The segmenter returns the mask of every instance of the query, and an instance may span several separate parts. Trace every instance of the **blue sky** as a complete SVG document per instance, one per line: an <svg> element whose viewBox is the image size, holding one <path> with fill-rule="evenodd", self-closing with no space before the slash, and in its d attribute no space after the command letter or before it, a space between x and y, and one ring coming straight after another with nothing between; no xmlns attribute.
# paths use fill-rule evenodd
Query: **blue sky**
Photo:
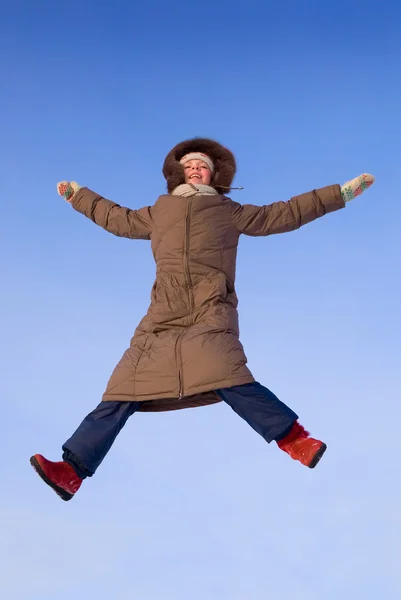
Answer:
<svg viewBox="0 0 401 600"><path fill-rule="evenodd" d="M17 0L2 8L0 27L1 111L1 307L3 396L1 485L0 593L9 600L64 600L71 598L166 600L258 600L278 596L284 600L399 599L401 592L400 379L401 353L400 204L401 6L393 2L241 1L192 2L32 2ZM261 239L241 238L237 278L242 338L253 374L299 413L301 422L329 446L317 470L309 471L264 441L224 405L165 414L133 415L95 477L85 484L71 503L65 504L32 472L28 457L37 451L58 460L62 443L100 399L108 378L148 305L155 270L148 243L114 238L71 209L56 194L56 181L71 178L132 209L153 203L166 187L160 170L166 152L180 140L196 135L215 137L234 150L238 163L237 185L245 186L232 199L259 204L282 200L317 187L345 181L367 170L378 178L374 186L344 209L290 234Z"/></svg>

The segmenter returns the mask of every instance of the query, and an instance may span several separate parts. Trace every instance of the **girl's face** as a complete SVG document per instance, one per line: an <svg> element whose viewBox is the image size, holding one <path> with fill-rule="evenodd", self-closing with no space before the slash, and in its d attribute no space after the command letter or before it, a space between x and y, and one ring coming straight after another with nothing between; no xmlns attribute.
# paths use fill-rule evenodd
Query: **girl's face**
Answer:
<svg viewBox="0 0 401 600"><path fill-rule="evenodd" d="M206 185L210 185L212 174L207 164L200 160L196 159L188 161L184 164L185 180L186 183L202 184Z"/></svg>

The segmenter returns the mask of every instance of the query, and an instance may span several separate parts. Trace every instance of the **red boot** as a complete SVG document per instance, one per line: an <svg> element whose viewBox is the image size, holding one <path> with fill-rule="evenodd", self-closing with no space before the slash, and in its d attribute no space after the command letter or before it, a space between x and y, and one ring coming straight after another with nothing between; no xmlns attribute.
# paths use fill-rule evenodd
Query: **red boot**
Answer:
<svg viewBox="0 0 401 600"><path fill-rule="evenodd" d="M276 442L279 448L288 453L293 460L298 460L304 465L310 468L314 468L321 458L326 450L327 446L322 442L313 438L309 437L309 433L296 421L290 433L284 438Z"/></svg>
<svg viewBox="0 0 401 600"><path fill-rule="evenodd" d="M65 461L53 462L48 460L39 454L36 454L30 458L30 462L34 469L38 474L63 500L67 501L71 499L81 486L83 480L78 476L72 466Z"/></svg>

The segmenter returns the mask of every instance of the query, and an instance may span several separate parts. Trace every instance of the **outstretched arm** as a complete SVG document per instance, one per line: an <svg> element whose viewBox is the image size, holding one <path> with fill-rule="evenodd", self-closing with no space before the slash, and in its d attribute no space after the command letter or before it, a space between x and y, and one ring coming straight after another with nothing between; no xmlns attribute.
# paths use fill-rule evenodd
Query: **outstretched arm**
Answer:
<svg viewBox="0 0 401 600"><path fill-rule="evenodd" d="M58 193L68 202L72 205L73 208L87 217L107 231L117 236L133 239L150 239L152 228L152 220L150 207L142 208L138 210L134 210L124 207L104 198L90 189L84 187L80 187L76 182L62 182L57 185Z"/></svg>
<svg viewBox="0 0 401 600"><path fill-rule="evenodd" d="M234 204L233 218L240 233L252 236L264 236L292 231L328 213L344 208L346 203L361 193L375 181L373 176L365 174L348 182L341 187L337 184L317 189L292 198L286 202L282 201L263 206Z"/></svg>

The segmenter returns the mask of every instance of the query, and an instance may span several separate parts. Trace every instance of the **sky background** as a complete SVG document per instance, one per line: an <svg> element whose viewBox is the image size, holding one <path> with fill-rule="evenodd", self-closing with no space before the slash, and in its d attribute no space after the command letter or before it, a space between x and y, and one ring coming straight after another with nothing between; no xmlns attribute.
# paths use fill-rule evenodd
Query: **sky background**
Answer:
<svg viewBox="0 0 401 600"><path fill-rule="evenodd" d="M0 301L3 408L0 423L0 595L8 600L127 599L156 600L281 600L397 599L401 597L400 369L401 365L400 191L401 123L401 4L396 2L303 0L185 2L13 1L1 5L0 24L1 297ZM61 444L98 403L109 377L147 308L155 271L149 243L115 238L70 208L55 192L58 180L73 179L132 209L151 204L166 190L161 168L165 155L175 143L192 136L211 136L234 150L238 163L234 200L262 205L369 172L377 177L374 187L343 209L290 234L258 239L241 237L237 273L241 336L253 374L299 414L301 423L329 446L318 468L310 471L264 441L225 404L163 414L133 415L96 475L85 483L73 501L64 504L35 474L28 461L36 451L58 461Z"/></svg>

